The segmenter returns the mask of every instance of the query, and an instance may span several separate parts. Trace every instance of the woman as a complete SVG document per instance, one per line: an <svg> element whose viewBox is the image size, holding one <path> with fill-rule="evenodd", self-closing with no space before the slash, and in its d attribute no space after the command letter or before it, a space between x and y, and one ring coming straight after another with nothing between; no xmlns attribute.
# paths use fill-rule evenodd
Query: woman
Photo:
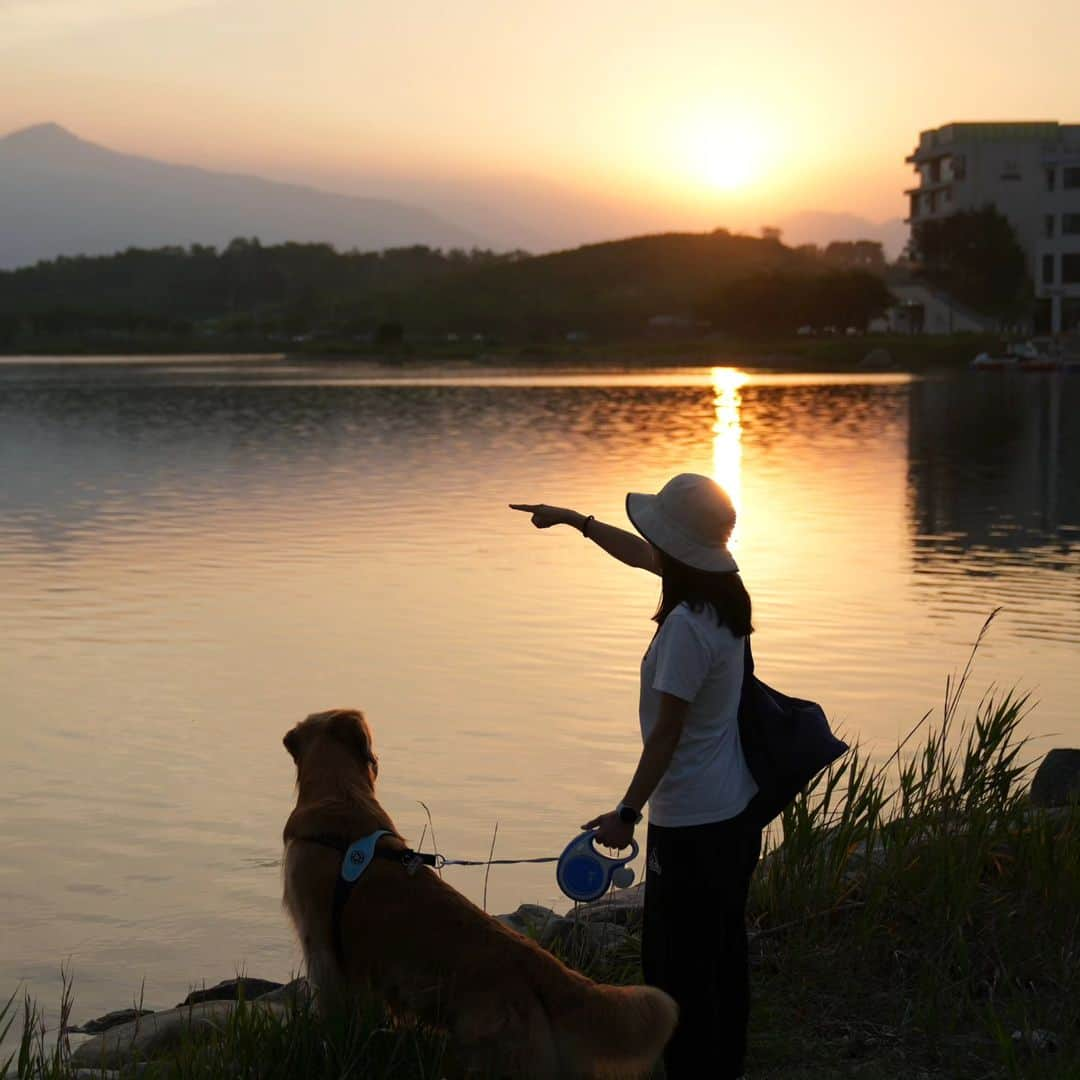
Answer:
<svg viewBox="0 0 1080 1080"><path fill-rule="evenodd" d="M665 1052L666 1076L735 1080L743 1074L749 1005L748 963L745 912L750 879L760 854L761 830L739 817L757 790L741 749L737 714L743 677L745 640L752 631L750 599L727 545L736 517L728 495L708 477L683 473L670 480L657 495L627 494L626 513L643 538L567 508L511 503L513 509L530 513L535 526L571 525L613 557L662 576L661 600L654 618L659 626L642 661L639 713L643 747L635 773L618 807L593 819L584 828L596 828L599 842L614 848L628 847L646 801L650 810L642 952L645 981L668 992L680 1005L680 1023Z"/></svg>

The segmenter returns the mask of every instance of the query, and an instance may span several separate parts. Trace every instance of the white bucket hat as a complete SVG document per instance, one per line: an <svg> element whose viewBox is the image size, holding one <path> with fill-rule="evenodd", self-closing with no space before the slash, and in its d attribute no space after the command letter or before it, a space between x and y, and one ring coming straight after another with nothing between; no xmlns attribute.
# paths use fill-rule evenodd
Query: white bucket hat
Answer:
<svg viewBox="0 0 1080 1080"><path fill-rule="evenodd" d="M657 494L628 493L626 497L626 515L640 534L666 554L686 565L705 572L727 573L739 571L727 545L737 517L729 495L714 481L704 475L685 473L672 477Z"/></svg>

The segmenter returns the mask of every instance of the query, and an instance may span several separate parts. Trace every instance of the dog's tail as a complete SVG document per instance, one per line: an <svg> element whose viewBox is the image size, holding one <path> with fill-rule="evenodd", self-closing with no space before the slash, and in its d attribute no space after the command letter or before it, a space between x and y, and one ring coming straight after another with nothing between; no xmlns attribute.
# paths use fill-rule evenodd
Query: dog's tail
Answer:
<svg viewBox="0 0 1080 1080"><path fill-rule="evenodd" d="M588 1064L588 1076L620 1078L648 1075L674 1030L678 1016L677 1004L662 990L645 986L621 987L599 984L586 985L574 1008L555 1011L549 1007L549 1014L562 1060Z"/></svg>

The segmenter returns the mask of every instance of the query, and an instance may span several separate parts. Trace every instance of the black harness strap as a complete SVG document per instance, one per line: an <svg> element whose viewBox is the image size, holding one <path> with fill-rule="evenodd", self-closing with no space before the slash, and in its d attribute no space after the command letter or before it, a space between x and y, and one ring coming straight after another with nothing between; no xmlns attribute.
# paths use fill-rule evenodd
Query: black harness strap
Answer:
<svg viewBox="0 0 1080 1080"><path fill-rule="evenodd" d="M350 881L345 878L340 868L335 880L335 887L332 905L332 933L335 957L340 967L344 971L345 963L342 918L345 906L358 879ZM418 853L408 848L400 849L380 848L376 842L372 856L399 862L411 874L421 865L439 868L443 862L442 857L435 854ZM351 845L339 835L324 833L301 837L297 839L318 844L336 851L344 858Z"/></svg>

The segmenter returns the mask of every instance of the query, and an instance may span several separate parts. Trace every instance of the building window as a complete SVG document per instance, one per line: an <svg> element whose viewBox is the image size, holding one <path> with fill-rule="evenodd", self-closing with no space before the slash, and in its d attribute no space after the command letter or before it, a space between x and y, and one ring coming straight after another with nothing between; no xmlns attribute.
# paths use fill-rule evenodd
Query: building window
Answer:
<svg viewBox="0 0 1080 1080"><path fill-rule="evenodd" d="M1046 167L1045 172L1046 190L1049 192L1054 192L1056 185L1056 167Z"/></svg>
<svg viewBox="0 0 1080 1080"><path fill-rule="evenodd" d="M1066 235L1080 235L1080 214L1076 213L1067 213L1062 216L1062 233Z"/></svg>
<svg viewBox="0 0 1080 1080"><path fill-rule="evenodd" d="M1044 285L1053 285L1055 282L1055 256L1052 254L1044 254L1042 258L1042 281Z"/></svg>
<svg viewBox="0 0 1080 1080"><path fill-rule="evenodd" d="M1014 160L1006 160L1003 165L1001 175L1001 180L1017 181L1021 179L1021 175L1019 163Z"/></svg>
<svg viewBox="0 0 1080 1080"><path fill-rule="evenodd" d="M955 155L952 159L952 174L955 179L960 180L965 179L966 169L966 158L962 155Z"/></svg>
<svg viewBox="0 0 1080 1080"><path fill-rule="evenodd" d="M1067 167L1063 169L1063 189L1076 189L1080 188L1080 167Z"/></svg>
<svg viewBox="0 0 1080 1080"><path fill-rule="evenodd" d="M1044 217L1044 234L1046 238L1053 238L1054 234L1055 216L1052 214L1046 214Z"/></svg>
<svg viewBox="0 0 1080 1080"><path fill-rule="evenodd" d="M1080 254L1073 253L1062 255L1062 285L1075 285L1080 284Z"/></svg>

